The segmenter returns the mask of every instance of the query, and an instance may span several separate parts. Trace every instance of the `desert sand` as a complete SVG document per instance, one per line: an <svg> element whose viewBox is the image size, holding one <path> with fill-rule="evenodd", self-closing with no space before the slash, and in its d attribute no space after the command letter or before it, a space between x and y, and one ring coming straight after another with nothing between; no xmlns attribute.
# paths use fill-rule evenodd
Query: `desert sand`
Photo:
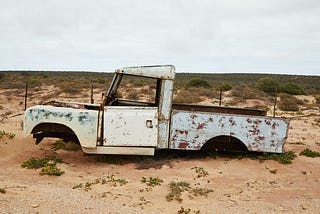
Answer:
<svg viewBox="0 0 320 214"><path fill-rule="evenodd" d="M158 157L138 160L134 157L113 157L115 161L100 162L98 155L86 155L81 151L51 150L56 139L45 139L40 145L35 145L32 136L25 137L22 130L23 112L20 97L9 98L2 92L0 98L2 108L0 114L10 111L8 116L0 122L0 131L12 132L16 135L12 140L4 136L0 140L0 188L4 189L6 193L0 193L0 213L179 213L188 213L190 208L190 213L320 213L320 158L312 158L298 155L305 148L320 151L320 112L316 109L303 111L303 115L292 117L287 142L284 149L294 151L298 156L294 159L292 164L282 164L273 160L261 161L248 158L239 159L234 155L219 155L216 159L209 156L190 155L165 158ZM39 158L49 157L53 155L60 157L65 161L57 166L66 172L60 176L39 175L39 169L27 169L21 167L21 163L32 157ZM189 190L182 192L181 201L175 200L169 201L165 198L170 193L169 183L173 182L186 182L190 184ZM141 182L142 177L163 179L162 184L151 187ZM81 183L84 187L86 182L93 183L89 188L74 188ZM196 194L192 189L209 190L204 194ZM108 181L102 184L102 179L114 178L114 181ZM126 183L122 185L115 179L125 179ZM201 168L205 174L199 174L195 167Z"/></svg>

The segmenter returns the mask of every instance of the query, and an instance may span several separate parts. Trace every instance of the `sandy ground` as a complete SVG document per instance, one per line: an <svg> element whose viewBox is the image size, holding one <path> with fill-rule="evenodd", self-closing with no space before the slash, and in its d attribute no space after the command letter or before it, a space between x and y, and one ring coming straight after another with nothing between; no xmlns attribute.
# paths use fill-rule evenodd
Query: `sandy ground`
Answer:
<svg viewBox="0 0 320 214"><path fill-rule="evenodd" d="M316 213L320 213L320 158L314 158L299 156L293 160L293 164L285 165L272 160L262 162L248 158L238 159L234 156L220 156L216 158L191 156L187 158L178 157L167 160L158 157L159 165L156 158L149 167L140 167L145 164L142 158L140 163L132 158L122 156L115 158L115 163L96 161L100 158L95 155L85 156L82 151L68 151L60 150L55 153L52 149L55 139L48 139L36 146L31 136L27 137L23 136L21 124L24 116L20 115L3 120L0 124L0 130L17 134L12 140L5 137L0 138L0 188L4 189L6 193L0 193L0 213L178 213L182 208L186 210L190 209L190 213ZM320 117L318 109L291 120L289 135L285 149L294 151L298 154L305 148L320 151ZM39 170L22 168L20 164L31 157L41 158L53 155L61 157L65 163L57 165L66 172L60 176L39 175ZM169 185L171 181L178 182L188 182L191 188L181 194L181 202L175 200L167 201L166 197L169 192ZM10 111L12 116L23 112L22 107L17 100L8 100L1 95L1 114ZM117 179L125 179L128 183L122 185L118 182L107 181L105 184L99 183L91 185L91 189L79 188L72 188L77 185L109 178L113 176ZM160 186L150 187L141 182L142 177L162 178L163 182ZM190 190L191 189L213 190L206 195L196 195ZM197 173L194 167L202 168L207 174L202 176Z"/></svg>

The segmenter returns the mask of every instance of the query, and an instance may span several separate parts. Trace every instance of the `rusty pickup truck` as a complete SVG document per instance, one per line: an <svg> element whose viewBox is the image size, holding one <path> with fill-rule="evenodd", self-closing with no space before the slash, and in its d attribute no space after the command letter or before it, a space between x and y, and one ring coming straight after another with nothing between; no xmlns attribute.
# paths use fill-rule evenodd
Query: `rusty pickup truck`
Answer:
<svg viewBox="0 0 320 214"><path fill-rule="evenodd" d="M40 143L42 139L47 137L60 138L77 142L85 153L98 154L152 155L159 149L192 150L199 150L203 149L212 150L246 150L260 152L282 153L284 144L287 137L289 123L287 119L266 116L266 111L253 109L183 104L174 104L173 100L175 73L175 67L171 65L164 65L160 66L151 66L129 67L117 69L109 89L101 104L74 103L58 101L52 101L42 105L37 105L29 108L25 111L24 128L25 135L33 134L36 144ZM131 99L118 96L122 89L123 83L127 78L138 77L151 82L155 86L148 89L149 98L139 99L144 96L131 96Z"/></svg>

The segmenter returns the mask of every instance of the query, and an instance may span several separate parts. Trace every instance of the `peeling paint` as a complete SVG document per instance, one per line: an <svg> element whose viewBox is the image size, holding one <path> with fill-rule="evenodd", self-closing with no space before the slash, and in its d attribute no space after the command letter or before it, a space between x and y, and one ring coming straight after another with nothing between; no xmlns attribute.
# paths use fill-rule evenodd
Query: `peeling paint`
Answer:
<svg viewBox="0 0 320 214"><path fill-rule="evenodd" d="M238 115L203 112L198 112L174 110L172 114L172 118L170 144L170 148L175 149L182 149L199 150L208 141L213 138L219 136L231 136L238 139L245 144L250 151L271 152L281 153L283 150L283 146L287 136L288 123L280 118L276 118L257 116Z"/></svg>
<svg viewBox="0 0 320 214"><path fill-rule="evenodd" d="M91 110L78 109L74 108L58 107L47 105L39 105L27 109L25 113L24 130L26 136L31 133L34 127L38 125L43 123L60 124L70 128L75 133L79 140L81 145L88 148L96 146L97 136L98 112L99 111Z"/></svg>

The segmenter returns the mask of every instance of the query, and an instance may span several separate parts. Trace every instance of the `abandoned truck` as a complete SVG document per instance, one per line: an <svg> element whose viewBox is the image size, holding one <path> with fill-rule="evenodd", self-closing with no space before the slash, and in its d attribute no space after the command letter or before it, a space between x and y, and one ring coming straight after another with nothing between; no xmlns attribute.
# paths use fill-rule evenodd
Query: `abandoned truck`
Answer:
<svg viewBox="0 0 320 214"><path fill-rule="evenodd" d="M265 116L267 111L242 108L237 108L183 104L173 104L173 100L175 73L175 67L171 65L157 66L128 67L116 70L112 82L103 102L99 104L89 104L52 101L42 105L38 105L28 108L25 112L24 131L26 135L33 134L36 145L45 137L61 138L79 143L85 153L98 154L152 155L159 149L193 150L208 149L220 150L239 149L261 152L282 153L284 144L287 137L289 121L285 119ZM154 87L148 88L147 94L151 96L149 100L139 100L140 95L136 100L123 99L117 96L121 90L125 78L132 78L133 76L145 79L154 83Z"/></svg>

